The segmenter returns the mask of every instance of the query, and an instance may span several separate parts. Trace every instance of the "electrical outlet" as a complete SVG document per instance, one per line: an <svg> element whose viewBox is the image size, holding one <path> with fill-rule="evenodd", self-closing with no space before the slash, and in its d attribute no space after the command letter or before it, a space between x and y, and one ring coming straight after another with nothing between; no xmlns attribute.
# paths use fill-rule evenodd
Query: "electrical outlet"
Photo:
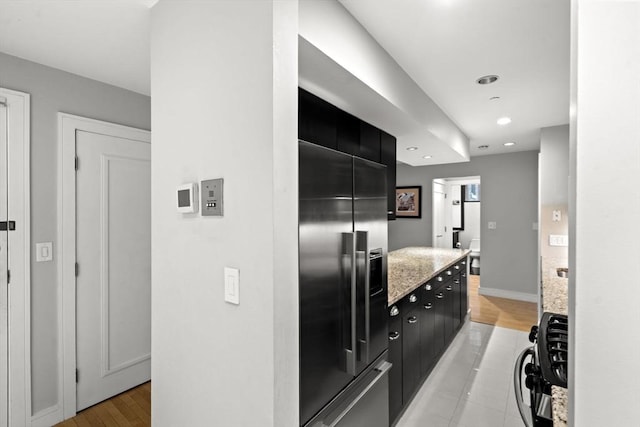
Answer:
<svg viewBox="0 0 640 427"><path fill-rule="evenodd" d="M491 221L489 222L488 223L488 229L493 230L497 229L497 223L495 221Z"/></svg>
<svg viewBox="0 0 640 427"><path fill-rule="evenodd" d="M53 257L52 242L45 242L43 243L36 243L36 262L43 262L52 261Z"/></svg>
<svg viewBox="0 0 640 427"><path fill-rule="evenodd" d="M225 267L224 271L225 279L224 281L225 285L225 301L235 305L239 305L239 270L234 268Z"/></svg>
<svg viewBox="0 0 640 427"><path fill-rule="evenodd" d="M562 215L561 210L553 210L552 217L552 221L555 222L560 222L562 219Z"/></svg>
<svg viewBox="0 0 640 427"><path fill-rule="evenodd" d="M564 247L568 246L568 236L566 235L549 235L549 246L553 246Z"/></svg>

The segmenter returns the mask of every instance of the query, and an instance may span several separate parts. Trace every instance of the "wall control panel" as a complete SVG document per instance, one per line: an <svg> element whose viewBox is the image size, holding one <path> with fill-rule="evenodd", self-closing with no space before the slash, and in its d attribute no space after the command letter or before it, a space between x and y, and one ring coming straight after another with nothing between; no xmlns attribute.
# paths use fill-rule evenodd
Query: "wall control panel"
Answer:
<svg viewBox="0 0 640 427"><path fill-rule="evenodd" d="M201 181L201 216L223 216L223 178L215 179Z"/></svg>
<svg viewBox="0 0 640 427"><path fill-rule="evenodd" d="M181 185L177 188L176 193L177 211L180 213L196 213L198 208L197 189L197 183L189 183Z"/></svg>

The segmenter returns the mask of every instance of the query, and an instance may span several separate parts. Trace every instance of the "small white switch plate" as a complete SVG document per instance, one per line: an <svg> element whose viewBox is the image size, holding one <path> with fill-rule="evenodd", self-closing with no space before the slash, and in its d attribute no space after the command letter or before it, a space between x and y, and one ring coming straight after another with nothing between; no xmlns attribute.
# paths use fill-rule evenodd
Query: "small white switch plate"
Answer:
<svg viewBox="0 0 640 427"><path fill-rule="evenodd" d="M561 210L553 210L552 219L553 222L560 222L562 218Z"/></svg>
<svg viewBox="0 0 640 427"><path fill-rule="evenodd" d="M234 268L225 267L224 271L225 277L225 301L234 304L239 305L239 270Z"/></svg>
<svg viewBox="0 0 640 427"><path fill-rule="evenodd" d="M52 242L46 242L42 243L36 243L36 262L43 262L52 261L53 257L52 248Z"/></svg>
<svg viewBox="0 0 640 427"><path fill-rule="evenodd" d="M497 229L497 223L493 221L489 221L491 222L488 222L488 229L494 230Z"/></svg>
<svg viewBox="0 0 640 427"><path fill-rule="evenodd" d="M566 235L549 235L549 246L557 246L564 247L568 246L568 236Z"/></svg>

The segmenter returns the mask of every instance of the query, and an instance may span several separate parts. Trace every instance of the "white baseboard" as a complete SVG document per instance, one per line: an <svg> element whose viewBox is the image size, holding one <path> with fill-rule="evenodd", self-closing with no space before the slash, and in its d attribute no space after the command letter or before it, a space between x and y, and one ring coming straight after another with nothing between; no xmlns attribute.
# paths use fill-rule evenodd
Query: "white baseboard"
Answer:
<svg viewBox="0 0 640 427"><path fill-rule="evenodd" d="M522 301L536 303L538 302L538 294L533 294L527 293L508 290L504 290L495 288L487 288L481 286L478 290L480 295L496 297Z"/></svg>
<svg viewBox="0 0 640 427"><path fill-rule="evenodd" d="M31 427L50 427L64 420L63 411L61 405L57 404L39 411L31 417Z"/></svg>

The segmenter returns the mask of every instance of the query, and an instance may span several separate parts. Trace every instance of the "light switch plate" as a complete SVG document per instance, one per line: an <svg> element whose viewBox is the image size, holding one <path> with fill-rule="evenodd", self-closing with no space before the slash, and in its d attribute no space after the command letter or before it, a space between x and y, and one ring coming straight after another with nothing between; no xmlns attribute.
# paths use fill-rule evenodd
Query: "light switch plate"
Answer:
<svg viewBox="0 0 640 427"><path fill-rule="evenodd" d="M214 179L201 181L201 208L202 216L223 216L223 178Z"/></svg>
<svg viewBox="0 0 640 427"><path fill-rule="evenodd" d="M552 217L552 221L555 222L560 222L562 219L562 215L561 210L553 210Z"/></svg>
<svg viewBox="0 0 640 427"><path fill-rule="evenodd" d="M555 246L564 247L568 246L568 236L566 235L549 235L549 246Z"/></svg>
<svg viewBox="0 0 640 427"><path fill-rule="evenodd" d="M43 262L52 261L53 259L52 246L52 242L45 242L41 243L36 243L36 262Z"/></svg>
<svg viewBox="0 0 640 427"><path fill-rule="evenodd" d="M224 271L225 279L225 301L234 304L239 305L239 270L234 268L225 267Z"/></svg>
<svg viewBox="0 0 640 427"><path fill-rule="evenodd" d="M497 229L497 223L493 221L489 221L491 222L488 222L488 229L494 230Z"/></svg>

